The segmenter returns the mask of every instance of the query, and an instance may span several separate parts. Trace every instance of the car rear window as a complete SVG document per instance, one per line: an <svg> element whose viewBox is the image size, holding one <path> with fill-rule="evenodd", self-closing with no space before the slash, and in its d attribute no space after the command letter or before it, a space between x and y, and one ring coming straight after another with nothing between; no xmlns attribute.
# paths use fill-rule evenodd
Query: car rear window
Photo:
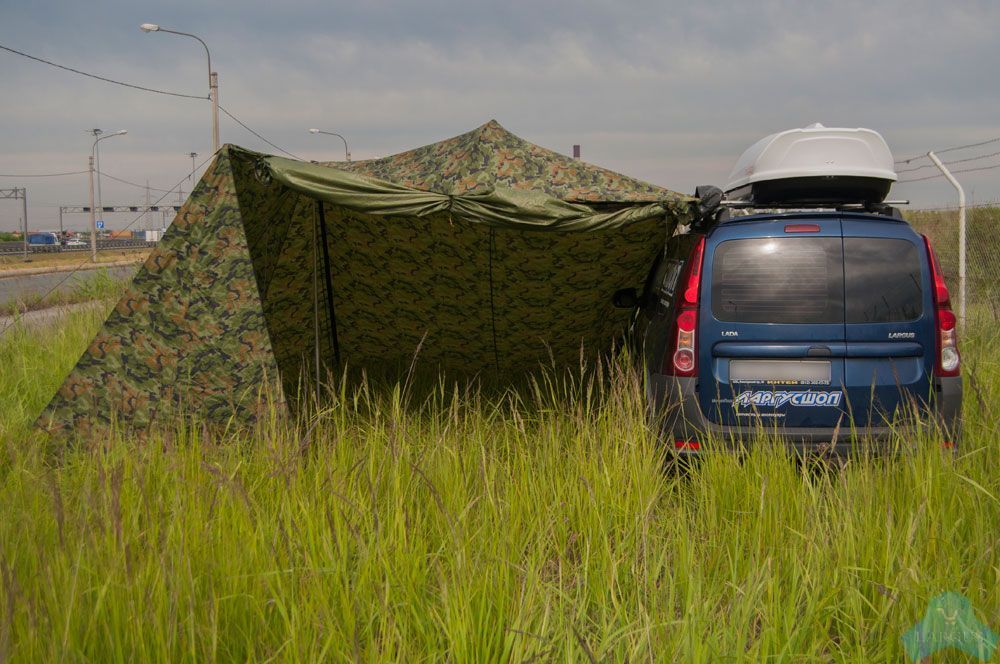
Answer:
<svg viewBox="0 0 1000 664"><path fill-rule="evenodd" d="M921 284L921 265L920 254L913 242L901 239L869 238L844 238L846 322L851 323L878 323L910 321L921 317L923 309L923 292Z"/></svg>
<svg viewBox="0 0 1000 664"><path fill-rule="evenodd" d="M844 319L844 283L842 241L840 237L733 239L720 243L714 253L711 290L713 316L720 321L756 323L842 323Z"/></svg>

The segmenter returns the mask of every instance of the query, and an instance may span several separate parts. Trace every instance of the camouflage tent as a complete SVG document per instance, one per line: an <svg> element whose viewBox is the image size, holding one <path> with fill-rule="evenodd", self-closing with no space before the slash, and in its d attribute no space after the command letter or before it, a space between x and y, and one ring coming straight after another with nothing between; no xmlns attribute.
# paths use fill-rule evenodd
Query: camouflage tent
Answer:
<svg viewBox="0 0 1000 664"><path fill-rule="evenodd" d="M407 366L418 348L420 366L457 373L503 375L550 362L575 359L581 349L605 349L628 315L612 307L611 296L619 288L641 285L665 240L690 212L687 197L534 146L492 122L458 137L381 159L348 163L317 164L264 155L228 145L223 147L130 287L44 413L40 424L51 430L85 431L117 416L138 428L175 406L195 408L208 419L251 418L258 388L276 379L289 398L341 367Z"/></svg>

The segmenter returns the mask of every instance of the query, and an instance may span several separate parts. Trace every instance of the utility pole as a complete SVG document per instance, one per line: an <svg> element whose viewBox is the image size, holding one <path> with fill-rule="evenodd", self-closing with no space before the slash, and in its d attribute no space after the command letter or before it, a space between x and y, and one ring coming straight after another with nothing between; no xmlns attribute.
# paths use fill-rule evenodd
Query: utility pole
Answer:
<svg viewBox="0 0 1000 664"><path fill-rule="evenodd" d="M149 183L147 178L145 191L146 197L145 201L146 203L146 210L143 216L143 225L145 230L149 230L149 218L150 198L151 200L150 192L150 188Z"/></svg>
<svg viewBox="0 0 1000 664"><path fill-rule="evenodd" d="M26 201L27 197L26 192L26 188L21 188L21 195L23 206L24 232L24 259L27 260L28 252L28 224L27 205Z"/></svg>
<svg viewBox="0 0 1000 664"><path fill-rule="evenodd" d="M218 73L210 70L210 95L212 100L213 120L213 152L218 152L220 147L219 124L219 103L218 80Z"/></svg>
<svg viewBox="0 0 1000 664"><path fill-rule="evenodd" d="M98 193L97 196L98 204L102 209L102 218L103 216L103 207L100 196L100 179L99 142L108 138L127 134L127 130L122 129L108 134L102 130L97 128L86 131L95 136L89 160L90 188L91 230L91 241L92 259L95 263L97 259L96 250L96 224L94 198L94 187L95 153L98 177L97 182Z"/></svg>
<svg viewBox="0 0 1000 664"><path fill-rule="evenodd" d="M89 198L90 220L90 236L91 254L92 262L96 263L97 259L96 228L96 224L94 196L94 157L92 153L89 157Z"/></svg>
<svg viewBox="0 0 1000 664"><path fill-rule="evenodd" d="M959 198L959 322L962 330L965 331L966 307L966 202L964 190L958 181L939 159L934 152L930 151L926 154L958 192Z"/></svg>
<svg viewBox="0 0 1000 664"><path fill-rule="evenodd" d="M98 172L97 183L97 196L96 198L98 205L102 205L101 201L102 201L100 189L100 178L99 173L100 169L99 150L99 137L105 132L98 128L86 130L95 137L93 152L96 156L94 159L94 166Z"/></svg>
<svg viewBox="0 0 1000 664"><path fill-rule="evenodd" d="M65 235L63 219L63 208L61 205L59 208L59 216L60 232L59 236L60 244L60 251L62 251L63 243L65 240Z"/></svg>
<svg viewBox="0 0 1000 664"><path fill-rule="evenodd" d="M193 34L164 28L157 24L149 23L144 23L139 26L142 31L147 33L156 32L162 32L190 37L199 41L205 49L207 60L209 80L209 97L212 103L212 128L213 152L218 152L220 146L219 129L219 117L218 76L217 72L213 71L210 52L206 43L199 37Z"/></svg>
<svg viewBox="0 0 1000 664"><path fill-rule="evenodd" d="M29 251L28 236L28 224L26 194L26 188L14 188L10 189L0 189L0 199L22 199L23 205L23 222L22 226L23 238L23 247L24 259L27 260Z"/></svg>

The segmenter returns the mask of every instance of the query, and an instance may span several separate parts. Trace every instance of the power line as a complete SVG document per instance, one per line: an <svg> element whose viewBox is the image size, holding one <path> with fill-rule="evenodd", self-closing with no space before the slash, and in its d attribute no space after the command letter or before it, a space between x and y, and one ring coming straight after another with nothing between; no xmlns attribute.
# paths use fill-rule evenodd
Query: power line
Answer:
<svg viewBox="0 0 1000 664"><path fill-rule="evenodd" d="M46 177L53 177L86 174L90 171L85 170L81 171L59 173L37 174L0 174L0 177L19 178ZM148 186L126 180L101 171L95 170L100 176L125 184L140 188L145 190ZM148 188L153 191L171 193L177 188L169 190L150 186Z"/></svg>
<svg viewBox="0 0 1000 664"><path fill-rule="evenodd" d="M210 99L210 96L200 96L178 93L156 89L124 82L93 74L52 62L0 44L0 49L67 71L117 85L154 93L172 96L195 99ZM250 127L226 109L220 105L219 109L245 129L268 145L295 159L302 160L302 158L291 153L272 142Z"/></svg>
<svg viewBox="0 0 1000 664"><path fill-rule="evenodd" d="M297 160L304 161L301 157L299 157L276 145L248 126L220 105L219 109L238 124L258 138L272 147L287 155L288 155Z"/></svg>
<svg viewBox="0 0 1000 664"><path fill-rule="evenodd" d="M144 185L126 180L100 171L95 171L103 177L125 184L139 188L146 189L148 185ZM176 189L165 189L149 186L148 189L159 192L171 193L176 191Z"/></svg>
<svg viewBox="0 0 1000 664"><path fill-rule="evenodd" d="M0 174L0 177L19 178L50 177L53 177L75 175L88 173L89 171L84 170L83 171L55 173L37 174Z"/></svg>
<svg viewBox="0 0 1000 664"><path fill-rule="evenodd" d="M958 210L958 204L950 204L950 205L930 207L913 208L912 210L907 210L907 212L924 212L948 210ZM964 206L968 209L993 208L1000 207L1000 203L994 201L994 202L971 204Z"/></svg>
<svg viewBox="0 0 1000 664"><path fill-rule="evenodd" d="M997 137L980 142L966 145L956 146L934 151L938 155L946 153L990 144L1000 142L1000 137ZM920 159L927 158L927 154L922 154L907 159L897 160L893 163L898 164L904 163L908 164L912 161Z"/></svg>
<svg viewBox="0 0 1000 664"><path fill-rule="evenodd" d="M17 178L50 177L66 176L84 174L86 174L90 171L82 171L40 174L0 174L0 177ZM146 189L148 185L144 185L126 180L101 171L94 170L101 176L115 181L142 189ZM153 191L171 193L177 189L165 189L149 186L148 188ZM192 170L191 174L195 173Z"/></svg>
<svg viewBox="0 0 1000 664"><path fill-rule="evenodd" d="M998 142L1000 142L1000 137L996 137L988 140L972 144L965 145L943 149L944 150L935 151L936 154L943 154L949 152L961 150L969 148L977 147Z"/></svg>
<svg viewBox="0 0 1000 664"><path fill-rule="evenodd" d="M953 170L952 173L963 173L990 170L1000 168L1000 163L988 166ZM917 178L913 178L900 180L897 181L898 184L923 181L937 178L944 177L944 173L939 173L939 174Z"/></svg>
<svg viewBox="0 0 1000 664"><path fill-rule="evenodd" d="M955 164L981 160L997 156L1000 156L1000 152L994 152L994 153L972 157L961 159L941 162L947 165ZM908 169L896 170L897 174L917 171L922 169L934 167L934 163Z"/></svg>
<svg viewBox="0 0 1000 664"><path fill-rule="evenodd" d="M0 44L0 49L67 71L99 80L121 86L164 95L194 99L208 99L208 96L200 96L173 92L156 89L120 81L101 76L58 64L48 60L34 56Z"/></svg>
<svg viewBox="0 0 1000 664"><path fill-rule="evenodd" d="M88 173L88 170L80 171L59 173L37 174L0 174L0 177L19 178L44 177L51 177L75 175ZM146 189L147 186L120 178L104 172L95 170L100 176L142 189ZM150 190L170 193L176 191L176 188L170 190L149 186Z"/></svg>

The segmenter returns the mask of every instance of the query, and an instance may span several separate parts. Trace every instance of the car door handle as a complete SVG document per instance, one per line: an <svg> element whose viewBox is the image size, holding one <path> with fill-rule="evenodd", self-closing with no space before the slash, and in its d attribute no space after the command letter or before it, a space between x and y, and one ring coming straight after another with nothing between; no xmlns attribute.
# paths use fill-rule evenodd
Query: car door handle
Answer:
<svg viewBox="0 0 1000 664"><path fill-rule="evenodd" d="M806 353L806 357L832 357L833 353L829 346L821 345L815 345L809 347Z"/></svg>

